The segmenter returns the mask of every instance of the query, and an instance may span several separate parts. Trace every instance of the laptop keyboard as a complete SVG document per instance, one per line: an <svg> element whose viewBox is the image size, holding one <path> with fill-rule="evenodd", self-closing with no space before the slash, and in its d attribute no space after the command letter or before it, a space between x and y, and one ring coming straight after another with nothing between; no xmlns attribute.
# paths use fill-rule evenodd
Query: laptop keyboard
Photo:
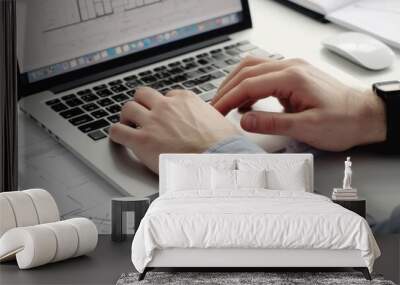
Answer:
<svg viewBox="0 0 400 285"><path fill-rule="evenodd" d="M124 103L134 98L136 88L140 86L147 86L155 89L164 95L169 91L175 89L185 89L190 90L202 98L206 102L212 99L218 86L227 74L231 72L244 56L258 48L247 41L236 43L219 48L164 65L126 76L93 87L80 90L73 94L69 94L56 99L49 100L44 103L81 131L89 136L92 140L97 141L107 138L110 126L114 123L119 122L119 114ZM263 51L264 55L274 59L282 59L282 56Z"/></svg>

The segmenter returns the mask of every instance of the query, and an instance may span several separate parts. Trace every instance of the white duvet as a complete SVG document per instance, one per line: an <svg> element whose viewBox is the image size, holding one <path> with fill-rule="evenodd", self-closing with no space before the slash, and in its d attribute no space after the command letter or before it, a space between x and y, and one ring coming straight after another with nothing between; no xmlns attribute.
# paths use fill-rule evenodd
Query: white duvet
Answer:
<svg viewBox="0 0 400 285"><path fill-rule="evenodd" d="M251 189L240 191L221 193L219 197L209 196L204 192L200 197L197 191L188 191L168 193L157 199L152 203L144 218L141 222L133 241L132 248L132 261L136 269L141 273L152 258L155 249L176 248L236 248L337 249L359 249L367 267L372 272L373 262L381 253L366 221L358 215L334 203L324 196L310 193L295 191L274 191Z"/></svg>

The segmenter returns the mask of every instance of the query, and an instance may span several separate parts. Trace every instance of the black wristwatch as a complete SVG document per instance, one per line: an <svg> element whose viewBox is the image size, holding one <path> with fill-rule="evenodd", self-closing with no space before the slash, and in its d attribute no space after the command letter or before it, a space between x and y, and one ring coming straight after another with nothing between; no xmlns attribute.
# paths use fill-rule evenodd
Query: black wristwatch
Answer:
<svg viewBox="0 0 400 285"><path fill-rule="evenodd" d="M400 153L400 81L387 81L385 82L380 82L373 84L373 90L377 96L379 96L383 101L385 105L386 112L386 116L387 130L386 140L383 145L385 152L393 152Z"/></svg>

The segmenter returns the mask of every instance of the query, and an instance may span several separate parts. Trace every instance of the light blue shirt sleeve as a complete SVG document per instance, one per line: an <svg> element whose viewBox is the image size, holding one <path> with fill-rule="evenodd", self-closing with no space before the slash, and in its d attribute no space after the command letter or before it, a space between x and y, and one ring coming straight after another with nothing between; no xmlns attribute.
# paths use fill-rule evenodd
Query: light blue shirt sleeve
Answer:
<svg viewBox="0 0 400 285"><path fill-rule="evenodd" d="M242 153L267 153L263 149L256 144L251 141L246 137L241 135L237 135L223 140L215 144L203 153L229 153L233 154Z"/></svg>

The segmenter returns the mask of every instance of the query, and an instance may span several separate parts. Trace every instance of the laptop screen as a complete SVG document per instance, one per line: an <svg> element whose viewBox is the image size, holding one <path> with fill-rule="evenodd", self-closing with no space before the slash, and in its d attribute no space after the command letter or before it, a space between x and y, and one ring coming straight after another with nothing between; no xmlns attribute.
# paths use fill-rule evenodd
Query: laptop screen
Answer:
<svg viewBox="0 0 400 285"><path fill-rule="evenodd" d="M132 54L211 31L220 29L242 22L242 0L17 0L18 46L18 54L20 73L26 74L28 82L32 83Z"/></svg>

